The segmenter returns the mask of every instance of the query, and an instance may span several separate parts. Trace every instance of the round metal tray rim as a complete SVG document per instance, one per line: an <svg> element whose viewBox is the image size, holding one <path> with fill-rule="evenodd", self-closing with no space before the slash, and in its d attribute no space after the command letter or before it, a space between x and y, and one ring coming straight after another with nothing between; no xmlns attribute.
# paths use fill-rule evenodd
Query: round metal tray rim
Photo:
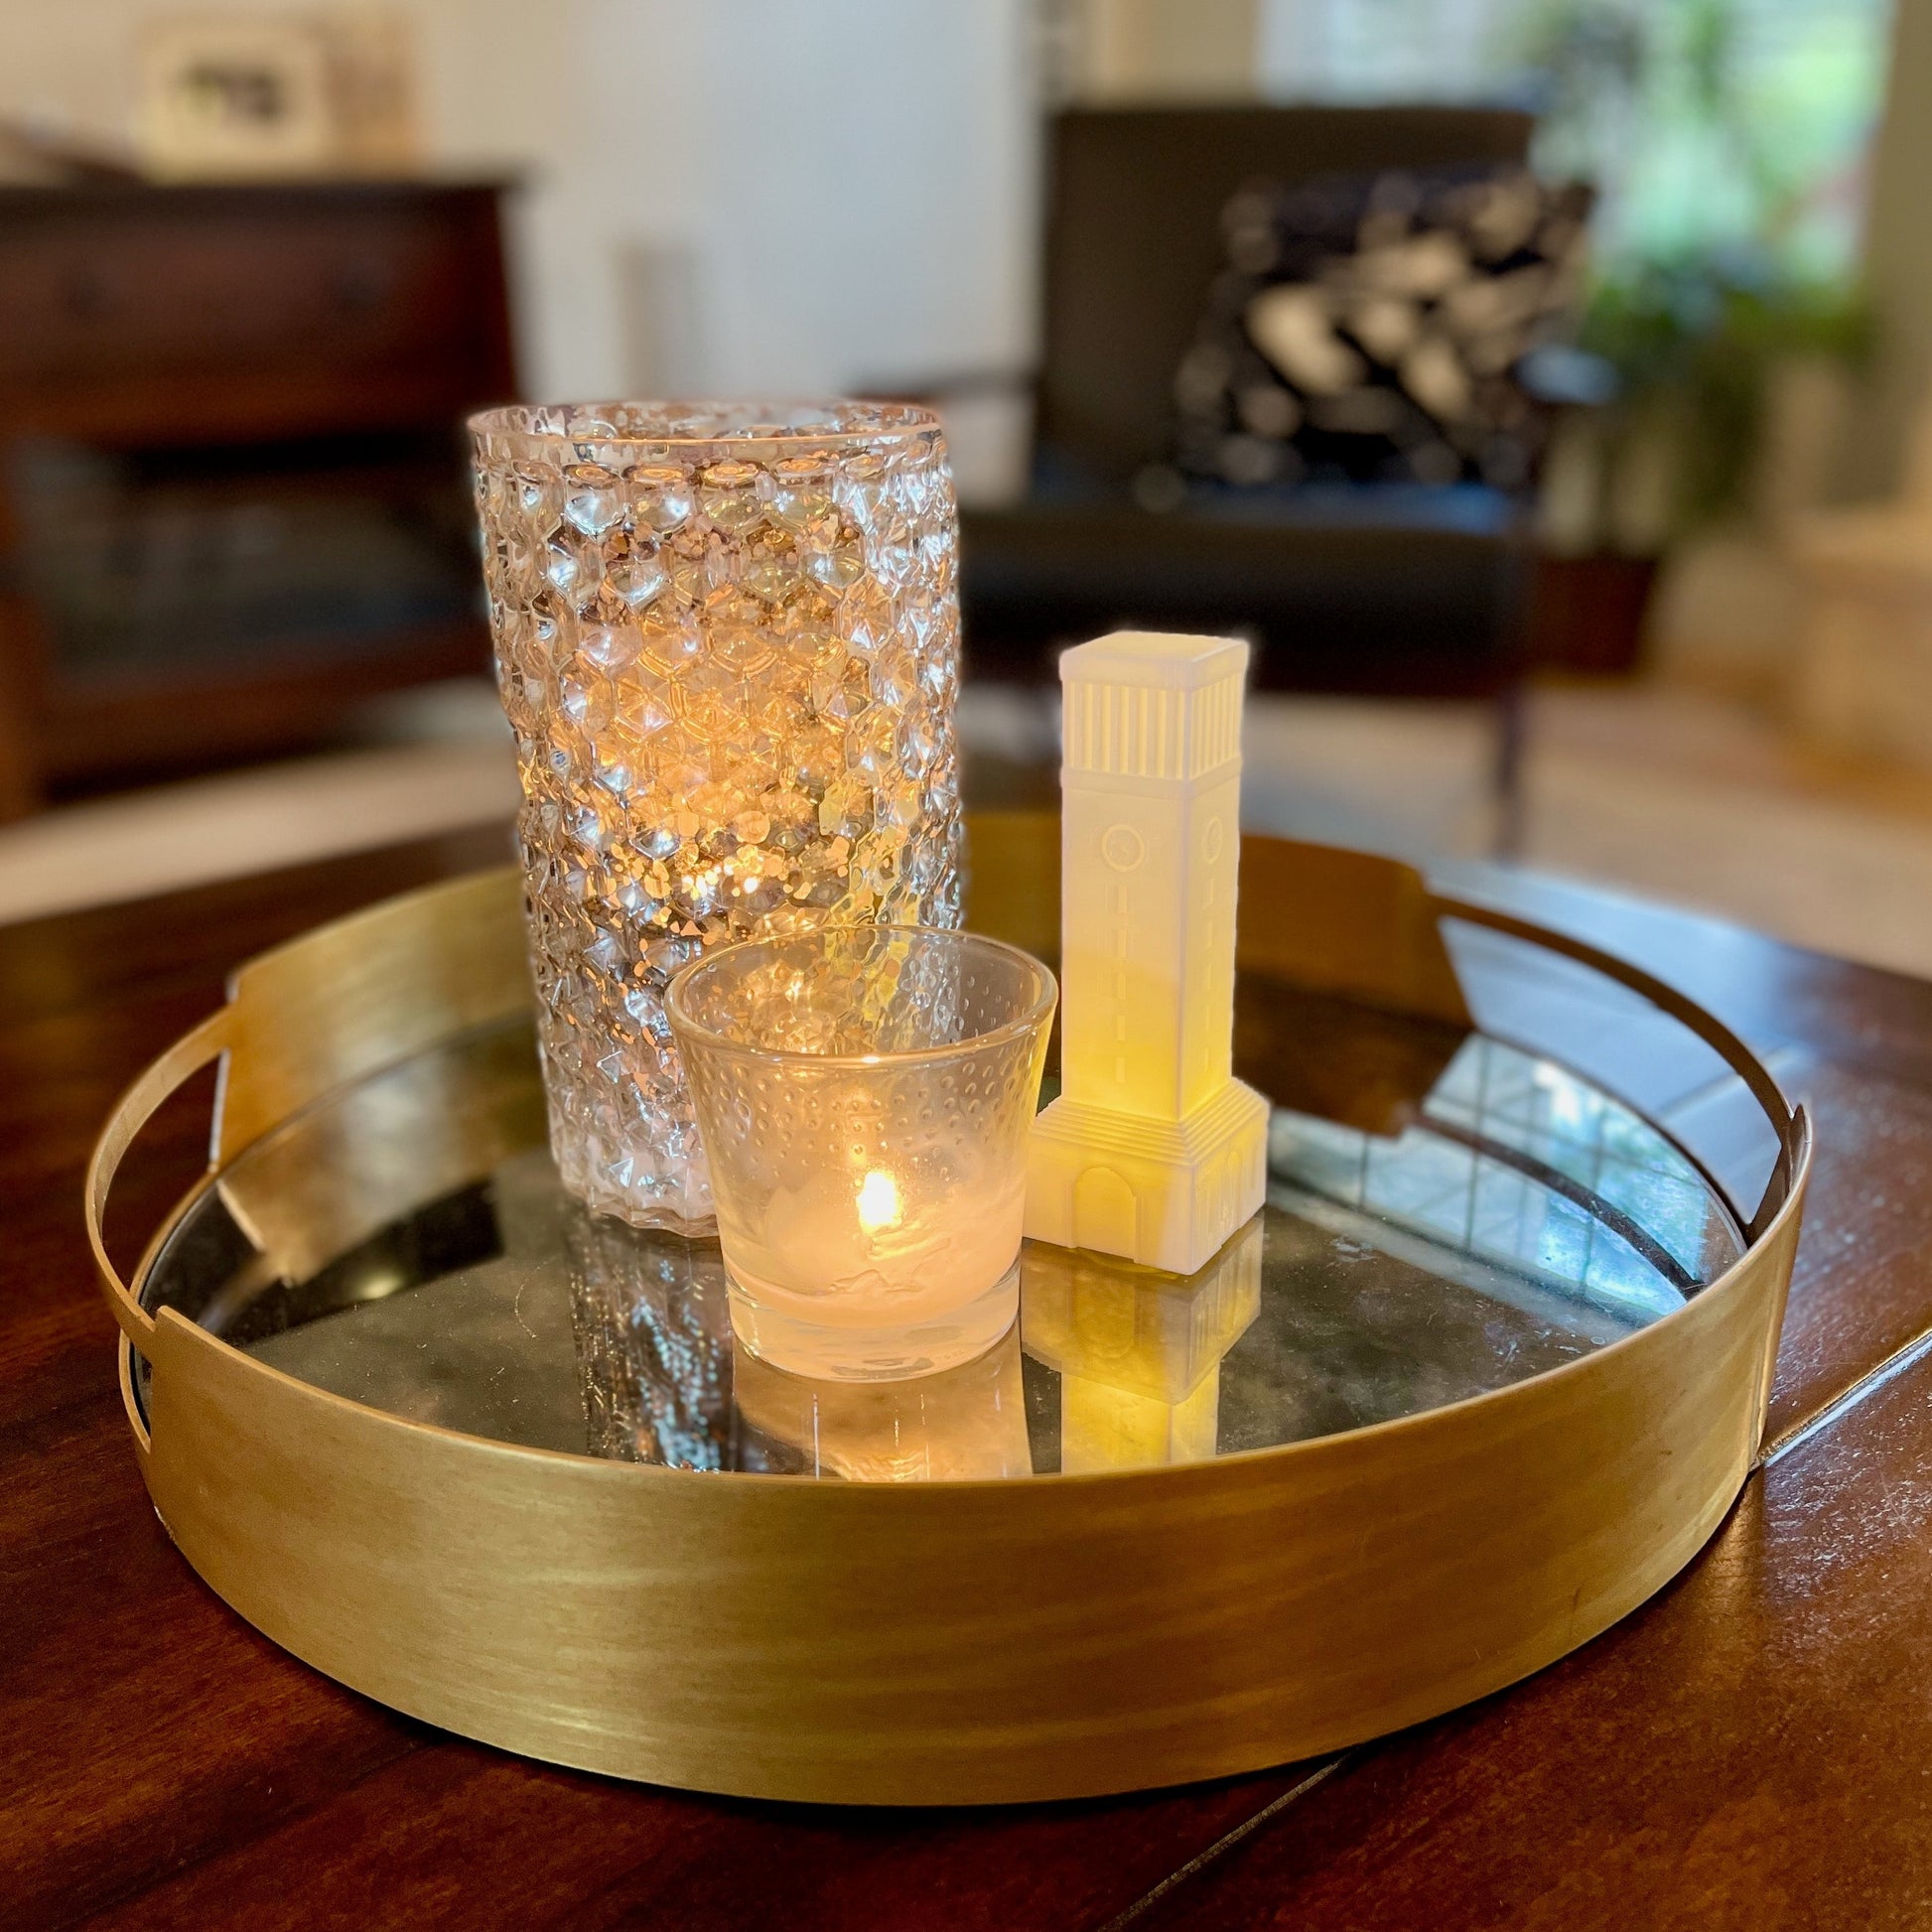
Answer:
<svg viewBox="0 0 1932 1932"><path fill-rule="evenodd" d="M319 1669L420 1719L557 1763L744 1796L894 1804L1066 1798L1250 1770L1378 1734L1503 1688L1584 1644L1664 1585L1722 1524L1761 1446L1764 1408L1814 1147L1810 1119L1723 1023L1637 970L1620 982L1704 1038L1750 1090L1778 1142L1777 1162L1739 1253L1677 1307L1580 1356L1518 1381L1386 1420L1189 1463L920 1483L793 1481L748 1470L687 1471L497 1440L391 1413L287 1374L169 1308L145 1308L168 1235L241 1156L306 1112L453 1037L512 1021L528 998L511 873L504 869L386 900L259 956L231 980L229 1003L155 1060L115 1106L89 1168L88 1226L118 1322L122 1390L155 1503L188 1560L245 1619ZM97 1236L113 1170L143 1122L199 1065L222 1057L217 1158L152 1235L125 1290ZM1464 917L1536 946L1546 928L1433 895L1419 876L1388 867L1363 897L1394 923ZM1018 874L1007 936L1039 946L1038 875ZM1281 869L1337 863L1257 839L1265 895ZM997 829L1033 863L1054 838L1047 824ZM1550 931L1555 949L1615 980L1612 957ZM137 1353L154 1362L148 1442L134 1384ZM1277 956L1265 921L1254 967L1267 974ZM388 980L426 976L379 1013Z"/></svg>

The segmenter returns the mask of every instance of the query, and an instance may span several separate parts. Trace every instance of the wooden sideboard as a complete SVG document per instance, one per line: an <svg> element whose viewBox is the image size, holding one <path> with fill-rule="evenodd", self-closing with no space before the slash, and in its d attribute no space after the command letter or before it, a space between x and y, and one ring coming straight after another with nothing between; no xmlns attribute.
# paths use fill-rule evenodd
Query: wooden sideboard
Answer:
<svg viewBox="0 0 1932 1932"><path fill-rule="evenodd" d="M516 393L495 184L336 183L0 190L0 817L31 810L55 791L212 765L317 744L371 694L485 666L488 656L472 546L461 423L469 409Z"/></svg>

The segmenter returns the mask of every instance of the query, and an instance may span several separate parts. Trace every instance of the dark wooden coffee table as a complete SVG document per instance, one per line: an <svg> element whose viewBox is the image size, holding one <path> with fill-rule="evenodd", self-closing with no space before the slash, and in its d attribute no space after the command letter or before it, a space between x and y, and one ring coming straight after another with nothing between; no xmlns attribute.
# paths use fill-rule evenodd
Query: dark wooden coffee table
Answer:
<svg viewBox="0 0 1932 1932"><path fill-rule="evenodd" d="M112 1372L113 1334L80 1233L79 1176L93 1133L128 1077L216 1003L231 963L355 904L504 856L501 833L467 835L0 932L0 1925L434 1926L1244 1926L1867 1927L1932 1918L1932 985L1799 952L1732 928L1589 893L1484 878L1483 890L1649 967L1735 1026L1813 1106L1820 1150L1761 1467L1712 1546L1648 1605L1590 1646L1508 1694L1335 1759L1183 1791L1007 1812L851 1812L715 1800L556 1770L452 1738L351 1695L274 1648L226 1609L173 1552L141 1488ZM116 1193L116 1230L123 1252L151 1227L203 1164L207 1090L197 1086L157 1122Z"/></svg>

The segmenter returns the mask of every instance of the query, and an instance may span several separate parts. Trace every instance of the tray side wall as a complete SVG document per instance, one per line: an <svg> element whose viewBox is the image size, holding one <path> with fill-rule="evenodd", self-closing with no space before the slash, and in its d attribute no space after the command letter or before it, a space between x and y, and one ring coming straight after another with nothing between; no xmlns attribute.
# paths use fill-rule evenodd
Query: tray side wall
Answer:
<svg viewBox="0 0 1932 1932"><path fill-rule="evenodd" d="M1796 1240L1801 1187L1762 1244L1679 1314L1561 1370L1466 1404L1348 1435L1188 1468L1032 1482L892 1487L710 1477L531 1452L407 1425L265 1370L168 1311L157 1324L150 1487L188 1561L241 1614L302 1658L384 1703L480 1739L582 1768L748 1796L892 1804L993 1802L1087 1795L1231 1773L1321 1751L1411 1724L1507 1685L1590 1639L1665 1584L1716 1529L1749 1471Z"/></svg>

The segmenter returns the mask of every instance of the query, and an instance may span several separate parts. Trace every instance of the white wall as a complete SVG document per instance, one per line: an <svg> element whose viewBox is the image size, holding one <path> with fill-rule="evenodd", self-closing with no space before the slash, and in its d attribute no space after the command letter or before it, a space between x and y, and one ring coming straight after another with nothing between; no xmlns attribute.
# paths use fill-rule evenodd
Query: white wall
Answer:
<svg viewBox="0 0 1932 1932"><path fill-rule="evenodd" d="M1026 365L1032 353L1036 223L1036 108L1031 0L400 0L416 36L429 160L445 170L517 168L528 184L512 225L527 388L551 396L622 393L668 380L730 392L804 393ZM106 139L124 139L134 117L140 29L150 19L211 9L175 0L16 0L0 7L0 115L29 114ZM314 12L314 0L257 0L248 12Z"/></svg>
<svg viewBox="0 0 1932 1932"><path fill-rule="evenodd" d="M1066 9L1067 93L1089 102L1205 101L1248 98L1255 92L1257 44L1265 0L1059 0Z"/></svg>
<svg viewBox="0 0 1932 1932"><path fill-rule="evenodd" d="M1035 150L1030 12L1024 0L726 0L700 9L679 0L576 0L580 124L550 183L550 199L598 289L584 315L553 315L551 330L593 388L630 388L656 372L626 366L626 324L637 290L622 283L638 242L687 255L698 341L675 345L680 383L734 392L800 393L1024 363L1031 348Z"/></svg>

